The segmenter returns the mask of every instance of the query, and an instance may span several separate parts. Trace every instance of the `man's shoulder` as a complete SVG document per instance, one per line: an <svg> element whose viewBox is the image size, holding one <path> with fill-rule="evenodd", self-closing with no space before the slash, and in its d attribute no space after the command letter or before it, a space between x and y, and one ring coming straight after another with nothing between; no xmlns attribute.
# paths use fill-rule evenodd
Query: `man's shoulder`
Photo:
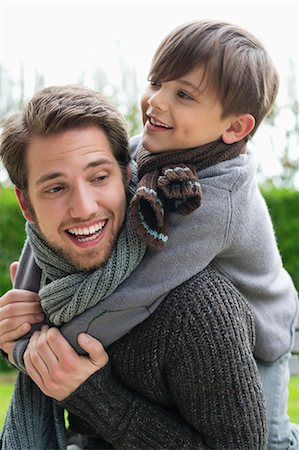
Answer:
<svg viewBox="0 0 299 450"><path fill-rule="evenodd" d="M246 310L248 306L246 302L239 292L227 278L210 265L171 291L165 300L165 302L170 302L173 308L175 307L183 310L192 309L200 311L207 304L212 315L216 310L219 311L219 305L223 308L229 307L230 308L233 303L240 305L244 304Z"/></svg>
<svg viewBox="0 0 299 450"><path fill-rule="evenodd" d="M248 332L247 336L252 346L254 341L254 321L252 313L248 304L244 298L225 276L221 275L214 267L209 266L170 292L156 311L159 316L159 321L164 323L164 327L169 329L169 337L178 332L183 342L182 347L185 347L186 342L197 340L201 342L203 335L212 336L214 341L221 343L225 335L230 336L230 342L235 342L234 335L240 333L240 325L242 322Z"/></svg>

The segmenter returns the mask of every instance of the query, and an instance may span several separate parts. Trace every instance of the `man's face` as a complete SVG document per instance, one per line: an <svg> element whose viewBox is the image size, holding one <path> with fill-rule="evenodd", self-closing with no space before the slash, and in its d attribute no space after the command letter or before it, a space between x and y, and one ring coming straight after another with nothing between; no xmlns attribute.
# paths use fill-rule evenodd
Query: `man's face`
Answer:
<svg viewBox="0 0 299 450"><path fill-rule="evenodd" d="M72 129L51 137L34 137L27 149L26 160L28 171L28 192L30 209L22 207L27 219L38 226L42 235L49 245L62 255L71 263L80 270L89 270L103 265L109 257L124 220L126 211L126 197L122 174L119 165L112 152L110 144L103 130L93 126L88 128Z"/></svg>

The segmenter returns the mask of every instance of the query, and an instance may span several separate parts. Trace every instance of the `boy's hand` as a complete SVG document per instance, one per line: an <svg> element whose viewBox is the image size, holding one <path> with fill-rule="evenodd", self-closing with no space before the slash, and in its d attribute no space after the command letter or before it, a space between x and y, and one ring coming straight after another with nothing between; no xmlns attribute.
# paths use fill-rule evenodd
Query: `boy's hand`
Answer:
<svg viewBox="0 0 299 450"><path fill-rule="evenodd" d="M95 372L106 365L108 361L108 356L101 343L92 337L84 333L79 335L78 340L81 347L87 352L89 356L79 356L56 327L43 326L41 330L34 333L31 338L24 355L24 360L26 368L28 374L41 390L44 394L57 400L62 401L78 388L81 384Z"/></svg>
<svg viewBox="0 0 299 450"><path fill-rule="evenodd" d="M3 295L0 299L0 349L4 343L8 341L14 341L18 339L28 332L30 331L32 324L41 322L44 318L40 304L38 294L30 291L16 289L12 289Z"/></svg>
<svg viewBox="0 0 299 450"><path fill-rule="evenodd" d="M24 290L12 289L0 297L0 348L9 355L9 359L12 363L11 357L12 350L16 341L30 331L32 323L33 324L41 322L44 318L41 308L38 294L33 292ZM12 263L11 268L11 278L13 283L17 266L17 263Z"/></svg>

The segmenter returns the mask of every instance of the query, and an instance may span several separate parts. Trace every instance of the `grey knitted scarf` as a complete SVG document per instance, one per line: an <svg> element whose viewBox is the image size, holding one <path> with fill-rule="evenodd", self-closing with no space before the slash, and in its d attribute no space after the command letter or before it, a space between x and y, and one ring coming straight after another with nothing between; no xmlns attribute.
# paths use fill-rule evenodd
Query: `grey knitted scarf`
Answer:
<svg viewBox="0 0 299 450"><path fill-rule="evenodd" d="M138 238L133 228L130 215L127 214L125 223L121 231L111 256L105 265L92 272L80 272L54 251L44 242L35 226L27 223L26 228L29 241L34 252L37 265L42 269L41 287L39 294L44 311L54 325L59 325L69 321L75 316L93 306L113 292L130 274L140 262L146 252L146 246ZM20 372L17 380L1 434L0 440L1 450L36 450L65 449L67 445L63 411L54 400L44 395L30 378L24 373ZM129 189L129 195L132 196L136 188L137 176L136 162L132 161L133 174Z"/></svg>
<svg viewBox="0 0 299 450"><path fill-rule="evenodd" d="M127 278L140 262L145 253L146 246L138 238L133 228L131 216L127 214L126 221L119 235L111 256L105 265L92 272L80 272L47 245L41 237L36 227L27 222L26 229L29 241L34 253L37 264L42 270L41 287L39 294L42 307L50 321L57 326L70 321L73 317L93 306L113 292L117 287L121 283Z"/></svg>

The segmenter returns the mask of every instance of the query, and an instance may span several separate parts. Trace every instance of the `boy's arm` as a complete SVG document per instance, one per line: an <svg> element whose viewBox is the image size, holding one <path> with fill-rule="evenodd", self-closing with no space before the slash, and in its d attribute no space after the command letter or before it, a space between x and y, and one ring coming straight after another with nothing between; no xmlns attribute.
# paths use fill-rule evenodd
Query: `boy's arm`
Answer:
<svg viewBox="0 0 299 450"><path fill-rule="evenodd" d="M136 325L146 319L159 305L169 292L205 268L224 247L227 230L227 216L231 212L225 196L219 202L219 189L214 193L212 188L207 191L203 185L205 200L203 206L186 218L178 214L170 214L169 240L165 248L159 252L148 250L142 262L127 279L110 296L64 325L60 329L64 336L78 353L82 353L82 349L78 346L77 339L80 332L87 332L101 341L105 347L109 345L121 337ZM39 285L39 270L34 261L28 242L24 249L17 277L20 283L19 287L38 291ZM132 157L136 157L140 136L134 136L130 141ZM117 328L109 327L110 323L117 320L119 324ZM217 208L211 203L217 198ZM177 261L180 261L180 270L177 270ZM119 305L122 305L121 317L119 313ZM167 268L167 276L162 268ZM110 333L113 328L114 334ZM18 354L22 354L23 349Z"/></svg>
<svg viewBox="0 0 299 450"><path fill-rule="evenodd" d="M21 255L19 263L12 263L10 269L12 283L14 288L3 295L0 299L0 347L2 354L8 358L11 363L15 365L18 369L24 371L23 354L29 339L34 330L38 329L42 326L44 318L37 293L39 289L40 277L40 270L34 260L32 252L28 242L26 242Z"/></svg>
<svg viewBox="0 0 299 450"><path fill-rule="evenodd" d="M14 288L19 289L30 290L28 291L38 292L40 287L41 270L40 269L35 262L32 250L27 239L24 245L20 258L13 285L14 285Z"/></svg>
<svg viewBox="0 0 299 450"><path fill-rule="evenodd" d="M206 191L206 201L204 205L187 218L179 214L170 214L169 241L164 249L159 252L148 250L142 262L126 280L108 297L61 327L61 332L77 352L82 354L82 350L76 341L80 332L86 332L100 340L105 347L110 345L148 317L159 305L169 292L205 268L223 248L226 230L225 222L229 209L224 199L221 203L221 207L214 208L211 204L212 200L219 194L218 190L215 196ZM34 261L30 247L27 243L24 252L24 259L21 259L17 275L18 287L26 289L38 290L39 278L39 270ZM24 342L17 343L15 358L21 362L24 349ZM119 322L119 327L111 327L110 323ZM179 260L180 266L179 271L176 267ZM165 271L160 268L167 268L167 277ZM121 304L121 313L118 309ZM214 225L210 226L213 220Z"/></svg>
<svg viewBox="0 0 299 450"><path fill-rule="evenodd" d="M8 359L12 364L14 362L12 356L13 348L17 340L29 332L33 323L40 322L43 318L37 293L23 290L13 289L4 294L0 299L0 349L8 355Z"/></svg>

